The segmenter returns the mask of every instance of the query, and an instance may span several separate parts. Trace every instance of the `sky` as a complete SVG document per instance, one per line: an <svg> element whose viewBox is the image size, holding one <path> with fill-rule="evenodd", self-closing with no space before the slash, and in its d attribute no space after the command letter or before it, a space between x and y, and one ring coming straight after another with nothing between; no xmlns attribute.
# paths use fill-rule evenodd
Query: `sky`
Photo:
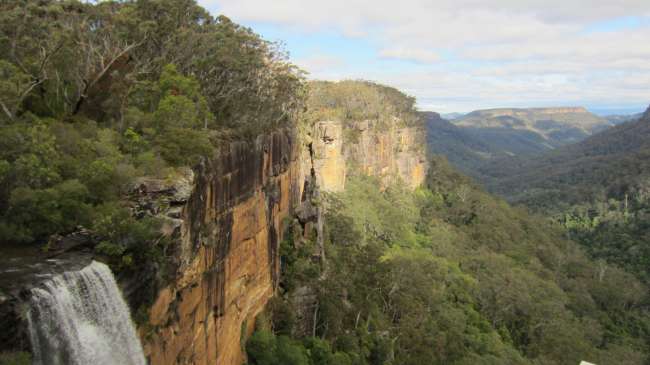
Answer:
<svg viewBox="0 0 650 365"><path fill-rule="evenodd" d="M267 40L282 42L292 61L308 72L309 78L326 80L363 79L391 85L418 99L418 109L446 113L500 107L584 106L599 114L643 112L650 102L650 0L344 0L197 0L214 15L224 14L236 22L250 27Z"/></svg>

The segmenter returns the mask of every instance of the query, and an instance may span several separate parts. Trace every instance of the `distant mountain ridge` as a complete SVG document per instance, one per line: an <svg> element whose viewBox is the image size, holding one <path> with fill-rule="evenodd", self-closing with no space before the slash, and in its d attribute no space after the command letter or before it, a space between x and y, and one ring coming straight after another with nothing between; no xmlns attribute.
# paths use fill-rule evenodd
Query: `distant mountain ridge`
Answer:
<svg viewBox="0 0 650 365"><path fill-rule="evenodd" d="M481 110L474 111L453 121L455 125L468 128L480 128L484 129L505 128L511 130L532 132L537 134L545 140L548 148L553 148L570 143L575 143L598 131L613 125L605 119L591 113L583 107L554 107L552 108L505 108Z"/></svg>
<svg viewBox="0 0 650 365"><path fill-rule="evenodd" d="M544 155L531 158L514 158L507 162L489 163L480 168L476 176L481 176L488 189L517 203L524 203L530 206L552 206L560 203L573 204L591 200L598 196L606 196L620 199L631 187L650 178L650 106L638 120L626 122L596 134L579 143L563 147Z"/></svg>
<svg viewBox="0 0 650 365"><path fill-rule="evenodd" d="M590 112L587 109L581 106L577 106L573 107L544 107L522 108L495 108L475 110L465 115L468 116L478 115L489 116L494 116L505 115L520 116L534 114L552 114L575 113L581 113L586 114Z"/></svg>
<svg viewBox="0 0 650 365"><path fill-rule="evenodd" d="M482 183L490 190L514 201L522 201L537 180L544 186L544 178L555 176L560 172L554 168L558 159L570 159L578 155L592 155L598 151L633 150L650 138L650 130L647 134L642 128L631 128L632 122L617 125L592 113L583 107L558 107L554 108L505 108L477 110L452 121L445 120L440 114L433 112L422 112L428 131L427 141L430 152L444 156L459 169ZM527 181L526 185L520 185L520 181ZM645 119L650 118L648 110ZM564 166L559 170L571 168ZM621 142L616 145L613 140ZM612 137L617 135L626 137Z"/></svg>

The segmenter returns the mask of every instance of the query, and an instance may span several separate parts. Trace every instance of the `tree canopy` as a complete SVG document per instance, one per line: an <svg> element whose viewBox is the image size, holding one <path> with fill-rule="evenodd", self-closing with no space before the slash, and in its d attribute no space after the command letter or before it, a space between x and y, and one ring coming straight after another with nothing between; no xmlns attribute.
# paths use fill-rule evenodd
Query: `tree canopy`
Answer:
<svg viewBox="0 0 650 365"><path fill-rule="evenodd" d="M325 248L327 261L324 268L313 260L314 242L290 235L283 245L282 295L269 306L269 315L247 347L251 364L302 364L304 360L281 362L273 357L280 341L293 341L295 351L311 359L311 363L394 364L576 364L583 360L597 363L644 364L648 356L647 340L650 330L646 286L618 267L590 259L576 243L566 239L562 228L541 217L531 215L483 192L468 178L452 169L444 159L433 158L426 187L412 192L395 185L381 191L376 180L366 177L352 177L345 192L326 196ZM328 353L323 363L315 357L322 352ZM313 342L325 344L316 353ZM346 360L331 360L337 355Z"/></svg>
<svg viewBox="0 0 650 365"><path fill-rule="evenodd" d="M84 2L69 0L8 0L0 3L0 233L6 243L45 242L52 233L66 234L80 226L91 227L122 208L118 202L135 177L147 175L160 177L173 176L175 167L195 165L202 157L213 157L221 145L235 138L249 138L271 130L294 125L303 106L304 86L302 72L289 62L283 49L223 16L213 17L193 0L155 0Z"/></svg>

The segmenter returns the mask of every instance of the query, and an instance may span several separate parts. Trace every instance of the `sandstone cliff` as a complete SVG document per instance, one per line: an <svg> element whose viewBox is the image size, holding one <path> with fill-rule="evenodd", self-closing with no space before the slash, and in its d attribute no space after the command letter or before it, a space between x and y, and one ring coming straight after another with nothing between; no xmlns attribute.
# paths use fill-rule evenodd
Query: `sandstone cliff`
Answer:
<svg viewBox="0 0 650 365"><path fill-rule="evenodd" d="M254 319L274 293L278 280L279 265L278 244L282 238L283 222L300 204L303 178L298 157L298 148L295 137L288 131L258 138L254 143L234 143L224 150L220 156L200 166L195 173L192 193L180 212L179 231L179 249L176 254L180 260L175 279L159 291L149 311L149 321L139 329L146 354L151 364L241 364L244 359L240 339L253 330Z"/></svg>
<svg viewBox="0 0 650 365"><path fill-rule="evenodd" d="M413 127L386 126L366 121L352 124L354 130L347 130L338 122L320 122L313 126L311 139L299 143L297 137L288 131L260 137L253 143L233 143L218 157L200 166L194 173L191 192L167 232L175 238L177 249L175 255L178 263L175 277L168 286L159 289L148 311L148 322L139 328L146 355L152 364L241 364L244 360L242 341L252 332L255 318L274 294L278 285L279 265L278 246L287 223L296 217L301 223L318 222L319 210L309 206L310 195L318 192L315 186L331 191L344 189L346 176L358 173L379 176L385 184L401 179L414 188L424 181L426 167L420 129Z"/></svg>
<svg viewBox="0 0 650 365"><path fill-rule="evenodd" d="M421 128L407 126L396 120L390 124L368 121L346 123L322 121L313 125L308 136L297 137L295 130L284 130L261 136L251 142L235 142L225 145L218 155L193 169L184 169L172 180L143 179L137 183L127 201L136 217L155 216L165 220L162 231L168 241L164 261L121 273L119 282L138 324L138 330L146 357L151 364L207 364L241 365L245 359L243 343L252 332L256 317L276 292L279 281L279 245L289 222L298 221L304 232L321 231L322 224L320 208L311 202L318 200L319 184L324 190L335 191L343 189L347 177L358 173L378 176L386 184L400 179L414 188L423 181L426 170ZM20 294L37 282L33 280L26 284L17 283L14 295L0 298L0 328L13 328L2 348L8 351L29 350L25 325L19 310L29 298ZM85 247L84 260L75 257L70 264L86 262L93 256L92 248L99 240L90 233L78 232L62 239L61 248Z"/></svg>
<svg viewBox="0 0 650 365"><path fill-rule="evenodd" d="M347 123L336 121L321 121L315 124L312 136L312 146L317 180L321 189L327 191L340 191L344 189L346 178L354 174L363 174L379 177L384 185L401 180L412 188L419 186L424 180L427 168L424 144L424 130L415 126L404 126L397 120L390 124L369 120Z"/></svg>

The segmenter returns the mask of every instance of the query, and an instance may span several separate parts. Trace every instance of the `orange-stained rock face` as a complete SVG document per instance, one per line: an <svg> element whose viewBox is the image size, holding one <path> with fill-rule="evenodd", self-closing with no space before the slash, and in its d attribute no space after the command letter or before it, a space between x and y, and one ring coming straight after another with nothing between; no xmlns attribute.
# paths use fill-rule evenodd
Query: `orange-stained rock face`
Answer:
<svg viewBox="0 0 650 365"><path fill-rule="evenodd" d="M279 280L279 247L285 218L294 216L294 210L301 206L297 218L309 223L311 211L303 209L302 200L309 200L302 191L314 191L314 178L323 190L338 191L344 188L347 175L357 172L377 176L386 184L400 178L413 188L423 183L427 169L418 129L390 127L386 129L379 128L370 122L355 123L354 140L348 140L339 122L321 122L316 125L314 139L308 148L300 149L293 132L285 131L259 137L255 142L231 144L223 149L219 156L198 167L194 172L191 183L185 182L182 186L192 186L191 193L182 207L174 206L169 209L180 210L180 218L171 219L165 232L170 234L181 231L171 253L177 263L174 279L165 287L159 289L148 311L149 321L138 328L145 352L151 364L241 365L245 359L242 342L253 330L255 318L274 294Z"/></svg>
<svg viewBox="0 0 650 365"><path fill-rule="evenodd" d="M255 317L264 307L276 289L279 272L278 247L283 229L282 223L300 201L303 178L294 137L288 131L258 138L254 143L234 143L219 156L198 170L194 182L194 190L182 211L182 218L180 250L181 263L173 282L158 292L157 298L149 311L149 323L139 329L146 354L151 364L209 364L240 365L244 360L240 338L252 333Z"/></svg>
<svg viewBox="0 0 650 365"><path fill-rule="evenodd" d="M398 120L388 126L380 125L374 121L363 121L354 123L345 130L342 122L334 121L322 121L315 125L313 146L314 154L314 166L320 188L327 191L340 191L344 189L347 176L358 173L379 177L385 186L400 179L412 188L419 186L424 182L427 168L423 137L424 132L421 128L413 127L398 127Z"/></svg>

